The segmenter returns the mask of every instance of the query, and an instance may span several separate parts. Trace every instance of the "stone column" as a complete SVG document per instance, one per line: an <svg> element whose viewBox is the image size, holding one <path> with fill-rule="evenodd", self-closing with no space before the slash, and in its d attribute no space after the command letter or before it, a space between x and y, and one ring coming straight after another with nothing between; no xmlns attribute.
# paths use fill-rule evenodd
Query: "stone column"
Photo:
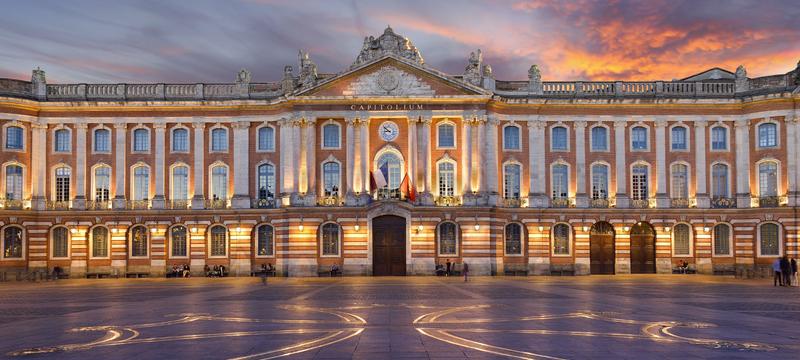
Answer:
<svg viewBox="0 0 800 360"><path fill-rule="evenodd" d="M656 191L656 208L670 208L670 199L667 190L667 179L669 178L669 174L666 169L666 133L665 133L667 122L660 119L655 121L655 139L656 161L656 172L655 176L657 180ZM648 180L652 182L652 178Z"/></svg>
<svg viewBox="0 0 800 360"><path fill-rule="evenodd" d="M306 155L305 159L306 167L306 193L305 197L307 206L314 206L316 203L316 170L317 166L316 159L316 135L315 133L316 119L306 119L305 136L305 143Z"/></svg>
<svg viewBox="0 0 800 360"><path fill-rule="evenodd" d="M630 199L627 193L627 187L628 179L626 175L627 171L626 152L627 143L625 133L626 125L626 121L622 120L616 120L614 123L615 145L615 160L616 168L615 172L616 190L616 208L628 208Z"/></svg>
<svg viewBox="0 0 800 360"><path fill-rule="evenodd" d="M86 208L86 173L87 163L86 159L87 147L86 148L87 132L88 127L86 122L80 122L75 124L76 138L76 145L74 149L76 153L76 163L75 176L76 180L75 187L75 197L72 203L72 208L75 210L82 210Z"/></svg>
<svg viewBox="0 0 800 360"><path fill-rule="evenodd" d="M408 117L408 134L407 138L408 148L408 154L406 174L409 178L410 185L409 188L418 193L417 184L418 186L418 180L416 171L417 169L417 144L416 142L417 118L414 114Z"/></svg>
<svg viewBox="0 0 800 360"><path fill-rule="evenodd" d="M582 119L574 122L575 131L576 171L576 207L583 208L587 208L589 205L589 196L587 195L586 182L586 161L585 138L585 129L588 123Z"/></svg>
<svg viewBox="0 0 800 360"><path fill-rule="evenodd" d="M472 194L471 182L472 174L472 124L474 118L462 117L462 128L461 163L461 176L462 180L461 185L461 192L464 205L475 205L475 198Z"/></svg>
<svg viewBox="0 0 800 360"><path fill-rule="evenodd" d="M152 200L152 209L164 209L166 204L165 197L165 154L167 150L165 145L166 129L166 124L163 122L158 122L154 124L155 134L155 169L154 173L155 185L155 194Z"/></svg>
<svg viewBox="0 0 800 360"><path fill-rule="evenodd" d="M420 120L422 127L422 141L420 145L422 146L421 166L423 167L424 191L419 194L420 202L423 205L432 205L434 204L432 192L433 187L432 160L432 151L431 129L432 117L429 115L423 115Z"/></svg>
<svg viewBox="0 0 800 360"><path fill-rule="evenodd" d="M786 128L786 142L787 154L795 154L788 157L787 167L788 179L788 206L798 206L798 176L798 162L800 162L800 156L797 156L798 152L798 147L797 143L798 139L798 118L794 117L790 114L785 120Z"/></svg>
<svg viewBox="0 0 800 360"><path fill-rule="evenodd" d="M293 179L292 172L292 159L291 155L292 139L291 135L292 131L292 120L284 118L279 121L279 134L280 144L279 153L281 165L280 168L280 179L281 185L280 189L282 201L281 202L282 205L288 205L292 191L293 193L292 186Z"/></svg>
<svg viewBox="0 0 800 360"><path fill-rule="evenodd" d="M249 160L249 135L250 121L239 121L233 123L233 161L234 193L231 204L233 208L250 208L250 193L249 186L250 182L249 169L250 165Z"/></svg>
<svg viewBox="0 0 800 360"><path fill-rule="evenodd" d="M545 147L545 122L539 119L529 120L527 124L529 135L529 188L529 207L542 208L547 207L549 198L546 193L545 178L546 180Z"/></svg>
<svg viewBox="0 0 800 360"><path fill-rule="evenodd" d="M292 193L290 199L291 205L302 205L303 201L299 196L300 186L301 150L302 143L301 134L301 126L303 122L303 118L295 118L293 122L292 131L291 135L292 139L291 155L292 159L292 166L290 169L292 172Z"/></svg>
<svg viewBox="0 0 800 360"><path fill-rule="evenodd" d="M359 201L359 205L365 205L369 202L370 194L370 176L371 162L369 158L370 152L370 138L368 133L369 129L369 116L360 119L359 126L360 139L359 144L360 154L359 158L360 162L360 168L362 185L361 186L362 192Z"/></svg>
<svg viewBox="0 0 800 360"><path fill-rule="evenodd" d="M749 133L750 127L750 122L746 119L740 119L735 121L735 131L736 141L735 145L736 157L736 189L737 207L742 208L749 208L751 205L750 180L751 169L750 162L750 137Z"/></svg>
<svg viewBox="0 0 800 360"><path fill-rule="evenodd" d="M115 134L115 161L113 174L115 181L115 195L112 201L112 205L114 209L126 209L126 200L125 181L127 172L126 169L126 157L127 149L126 145L127 127L126 123L119 122L114 124Z"/></svg>
<svg viewBox="0 0 800 360"><path fill-rule="evenodd" d="M706 130L708 123L704 120L699 120L694 122L695 132L695 173L696 187L695 196L698 208L710 208L710 200L707 188L707 180L706 143Z"/></svg>
<svg viewBox="0 0 800 360"><path fill-rule="evenodd" d="M491 115L487 117L486 138L486 155L485 170L488 195L488 205L495 205L499 202L498 181L498 129L499 121L497 117Z"/></svg>
<svg viewBox="0 0 800 360"><path fill-rule="evenodd" d="M355 177L356 173L356 163L355 156L357 148L356 148L358 140L356 137L356 130L355 128L357 120L356 118L346 118L346 165L345 172L346 188L344 192L346 205L351 206L356 205L355 185L356 181Z"/></svg>
<svg viewBox="0 0 800 360"><path fill-rule="evenodd" d="M47 162L46 136L47 128L46 124L36 123L31 123L31 130L32 134L31 141L31 175L32 189L31 198L32 196L31 207L34 210L44 210L46 207L46 194Z"/></svg>
<svg viewBox="0 0 800 360"><path fill-rule="evenodd" d="M486 190L486 177L484 173L486 153L485 140L486 122L484 117L478 117L473 127L474 131L477 131L477 135L473 134L476 144L473 148L473 172L477 179L477 191L481 194L479 202L479 205L485 205L486 199L485 200Z"/></svg>
<svg viewBox="0 0 800 360"><path fill-rule="evenodd" d="M204 134L205 124L199 121L192 124L194 131L194 139L193 143L194 147L194 165L193 163L194 177L193 181L194 189L194 195L191 202L192 209L204 209L205 202L204 189L205 170L204 157L205 152L204 147L205 136Z"/></svg>

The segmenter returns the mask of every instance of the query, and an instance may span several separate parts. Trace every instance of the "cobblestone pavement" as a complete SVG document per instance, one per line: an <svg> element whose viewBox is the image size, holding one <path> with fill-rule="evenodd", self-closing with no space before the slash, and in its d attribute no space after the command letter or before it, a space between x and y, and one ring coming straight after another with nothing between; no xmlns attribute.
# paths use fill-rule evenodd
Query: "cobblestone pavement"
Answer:
<svg viewBox="0 0 800 360"><path fill-rule="evenodd" d="M413 277L399 278L270 279L266 287L254 278L204 279L126 279L72 280L43 283L0 283L0 356L16 359L153 359L176 358L205 359L325 359L332 358L381 359L433 359L488 358L579 359L594 358L681 359L781 359L800 358L800 288L774 288L771 282L693 275L476 278L465 284L458 278Z"/></svg>

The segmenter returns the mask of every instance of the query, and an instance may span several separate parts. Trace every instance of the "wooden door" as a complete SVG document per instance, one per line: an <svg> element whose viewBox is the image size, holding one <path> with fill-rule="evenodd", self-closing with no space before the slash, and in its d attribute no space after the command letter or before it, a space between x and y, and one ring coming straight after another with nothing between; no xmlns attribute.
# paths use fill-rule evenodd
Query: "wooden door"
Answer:
<svg viewBox="0 0 800 360"><path fill-rule="evenodd" d="M387 215L374 218L372 221L372 245L373 275L378 276L404 276L406 273L406 222L404 218L396 216Z"/></svg>
<svg viewBox="0 0 800 360"><path fill-rule="evenodd" d="M632 274L643 273L655 273L655 231L650 224L644 223L638 223L631 228L630 237L630 268Z"/></svg>
<svg viewBox="0 0 800 360"><path fill-rule="evenodd" d="M606 222L598 222L592 226L590 237L590 274L615 274L615 243L613 226Z"/></svg>

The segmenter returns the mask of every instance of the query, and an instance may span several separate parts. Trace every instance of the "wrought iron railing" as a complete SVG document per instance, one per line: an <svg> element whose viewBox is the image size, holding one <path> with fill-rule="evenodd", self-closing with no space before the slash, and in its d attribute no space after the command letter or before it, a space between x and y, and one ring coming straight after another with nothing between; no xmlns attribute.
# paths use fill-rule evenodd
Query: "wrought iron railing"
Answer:
<svg viewBox="0 0 800 360"><path fill-rule="evenodd" d="M521 198L504 198L503 201L503 206L506 207L520 207L524 204L523 203Z"/></svg>
<svg viewBox="0 0 800 360"><path fill-rule="evenodd" d="M788 202L788 198L785 196L763 196L757 198L758 207L776 207L785 206Z"/></svg>
<svg viewBox="0 0 800 360"><path fill-rule="evenodd" d="M87 202L86 200L86 206L87 210L107 210L111 208L111 202L107 200L105 201L88 200Z"/></svg>
<svg viewBox="0 0 800 360"><path fill-rule="evenodd" d="M674 198L670 199L670 207L675 208L688 208L690 205L690 200L687 198Z"/></svg>
<svg viewBox="0 0 800 360"><path fill-rule="evenodd" d="M403 200L403 195L400 189L379 188L376 192L376 200Z"/></svg>
<svg viewBox="0 0 800 360"><path fill-rule="evenodd" d="M551 199L551 207L556 208L566 208L571 207L573 203L570 198L560 197L555 198Z"/></svg>
<svg viewBox="0 0 800 360"><path fill-rule="evenodd" d="M46 209L49 210L69 210L71 207L71 201L58 201L48 200L46 203Z"/></svg>
<svg viewBox="0 0 800 360"><path fill-rule="evenodd" d="M261 209L270 208L274 208L276 207L276 203L274 198L253 198L255 199L251 199L251 208Z"/></svg>
<svg viewBox="0 0 800 360"><path fill-rule="evenodd" d="M23 200L11 199L0 199L0 205L2 205L2 208L12 210L18 210L23 209L24 205L24 204Z"/></svg>
<svg viewBox="0 0 800 360"><path fill-rule="evenodd" d="M167 200L165 206L169 209L186 209L190 207L191 205L191 200L185 199L181 199L183 200Z"/></svg>
<svg viewBox="0 0 800 360"><path fill-rule="evenodd" d="M342 204L342 198L338 196L332 195L328 195L330 196L324 196L319 198L318 201L318 205L321 206L341 206Z"/></svg>
<svg viewBox="0 0 800 360"><path fill-rule="evenodd" d="M737 206L737 201L735 198L721 197L713 197L711 200L711 207L714 208L736 208Z"/></svg>
<svg viewBox="0 0 800 360"><path fill-rule="evenodd" d="M127 203L127 209L136 210L145 210L150 208L150 202L149 198L144 200L128 200Z"/></svg>
<svg viewBox="0 0 800 360"><path fill-rule="evenodd" d="M650 207L650 200L648 199L635 199L630 201L630 207L633 208L645 209Z"/></svg>
<svg viewBox="0 0 800 360"><path fill-rule="evenodd" d="M226 199L206 199L204 202L204 207L207 209L225 209L229 207L229 201Z"/></svg>
<svg viewBox="0 0 800 360"><path fill-rule="evenodd" d="M610 207L610 201L607 199L602 198L598 198L596 199L592 199L590 202L590 207L595 208L606 208Z"/></svg>
<svg viewBox="0 0 800 360"><path fill-rule="evenodd" d="M440 196L435 199L435 204L438 206L456 206L460 205L460 198L455 196Z"/></svg>

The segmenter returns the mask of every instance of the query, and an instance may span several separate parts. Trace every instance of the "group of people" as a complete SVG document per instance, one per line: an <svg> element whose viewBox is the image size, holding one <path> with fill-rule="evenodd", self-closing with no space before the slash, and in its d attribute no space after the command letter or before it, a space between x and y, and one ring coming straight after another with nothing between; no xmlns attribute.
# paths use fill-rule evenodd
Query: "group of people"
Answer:
<svg viewBox="0 0 800 360"><path fill-rule="evenodd" d="M435 264L435 271L437 276L451 276L453 272L453 269L456 263L452 263L450 259L446 259L445 265L439 264ZM464 276L464 282L468 281L469 265L464 261L461 272Z"/></svg>
<svg viewBox="0 0 800 360"><path fill-rule="evenodd" d="M784 256L775 260L772 265L774 273L774 286L798 286L797 265L797 261L793 258L790 260L785 254Z"/></svg>
<svg viewBox="0 0 800 360"><path fill-rule="evenodd" d="M214 265L213 268L208 266L209 265L205 265L204 268L204 272L207 278L208 277L224 277L228 274L224 265Z"/></svg>
<svg viewBox="0 0 800 360"><path fill-rule="evenodd" d="M177 278L180 277L186 278L190 277L190 268L188 264L185 264L181 265L173 265L170 271L168 272L167 273L167 277Z"/></svg>

